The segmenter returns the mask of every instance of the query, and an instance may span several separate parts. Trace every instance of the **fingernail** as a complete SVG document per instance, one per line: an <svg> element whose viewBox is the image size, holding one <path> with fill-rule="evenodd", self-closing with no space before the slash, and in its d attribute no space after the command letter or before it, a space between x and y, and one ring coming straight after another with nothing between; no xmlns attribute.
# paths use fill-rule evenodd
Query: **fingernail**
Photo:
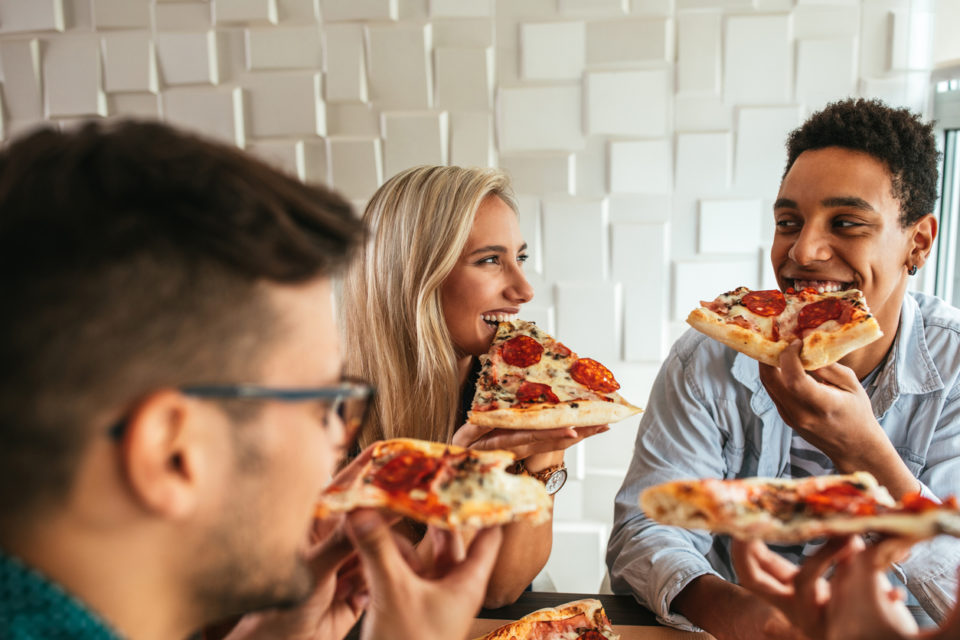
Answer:
<svg viewBox="0 0 960 640"><path fill-rule="evenodd" d="M354 533L361 537L369 534L376 530L380 525L380 520L374 511L361 509L348 514L347 518L350 526Z"/></svg>

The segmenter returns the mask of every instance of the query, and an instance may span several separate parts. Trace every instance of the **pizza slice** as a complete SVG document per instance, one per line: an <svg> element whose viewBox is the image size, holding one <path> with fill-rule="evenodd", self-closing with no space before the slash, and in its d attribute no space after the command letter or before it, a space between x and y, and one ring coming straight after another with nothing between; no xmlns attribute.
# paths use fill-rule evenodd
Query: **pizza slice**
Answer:
<svg viewBox="0 0 960 640"><path fill-rule="evenodd" d="M317 518L362 507L384 508L421 522L447 528L491 526L521 520L536 524L548 520L552 503L542 483L532 477L510 474L505 469L514 462L514 455L509 451L467 449L451 445L412 439L392 439L375 443L360 455L366 460L357 464L355 472L341 477L322 492L316 511Z"/></svg>
<svg viewBox="0 0 960 640"><path fill-rule="evenodd" d="M514 429L539 429L606 424L618 421L642 411L616 393L620 386L608 368L591 358L582 358L529 321L516 320L501 322L488 353L480 356L481 370L468 420L475 425Z"/></svg>
<svg viewBox="0 0 960 640"><path fill-rule="evenodd" d="M777 290L752 291L746 287L739 287L708 302L702 301L702 306L689 314L687 322L697 330L763 363L778 367L781 352L797 338L803 341L800 357L803 367L808 370L821 368L837 361L847 354L878 339L882 334L878 323L869 311L862 293L857 289L820 293L809 287L798 292L789 287L784 293Z"/></svg>
<svg viewBox="0 0 960 640"><path fill-rule="evenodd" d="M555 607L541 609L533 612L515 622L499 627L478 640L619 640L620 636L614 632L599 600L593 599L583 599Z"/></svg>
<svg viewBox="0 0 960 640"><path fill-rule="evenodd" d="M664 524L727 534L740 539L757 539L779 543L796 543L823 536L857 534L873 532L921 539L944 533L960 537L960 510L953 496L940 503L917 494L906 495L899 503L866 471L847 475L818 476L799 479L754 478L725 480L715 479L683 480L669 482L648 488L640 495L640 505L647 516Z"/></svg>

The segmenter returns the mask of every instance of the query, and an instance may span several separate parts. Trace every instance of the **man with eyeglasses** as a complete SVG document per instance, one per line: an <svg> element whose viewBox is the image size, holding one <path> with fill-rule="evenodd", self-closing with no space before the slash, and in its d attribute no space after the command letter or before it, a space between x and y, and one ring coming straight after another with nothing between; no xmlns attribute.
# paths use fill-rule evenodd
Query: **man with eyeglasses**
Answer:
<svg viewBox="0 0 960 640"><path fill-rule="evenodd" d="M368 605L363 638L461 638L479 607L499 543L499 529L482 532L461 561L449 548L427 578L408 564L383 515L363 509L337 521L313 523L314 503L362 421L372 389L361 381L342 380L331 280L345 264L364 233L346 201L326 189L305 185L231 148L189 136L157 123L87 124L69 132L37 130L0 150L0 561L0 638L145 639L186 638L213 622L252 610L232 633L235 638L340 638Z"/></svg>

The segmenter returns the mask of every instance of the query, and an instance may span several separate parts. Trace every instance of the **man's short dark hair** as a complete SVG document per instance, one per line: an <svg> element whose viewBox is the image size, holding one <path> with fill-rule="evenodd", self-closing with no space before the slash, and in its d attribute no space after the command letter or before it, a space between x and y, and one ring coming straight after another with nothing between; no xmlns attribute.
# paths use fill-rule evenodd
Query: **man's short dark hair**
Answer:
<svg viewBox="0 0 960 640"><path fill-rule="evenodd" d="M802 126L791 133L787 142L788 159L784 175L790 170L799 155L805 151L834 146L867 153L885 163L891 173L894 195L900 203L902 227L908 227L925 215L933 211L937 197L939 157L932 124L922 122L920 118L906 109L894 109L877 100L861 99L844 100L832 103L809 118Z"/></svg>
<svg viewBox="0 0 960 640"><path fill-rule="evenodd" d="M344 199L325 188L307 185L231 147L189 135L157 122L90 123L66 133L44 128L11 143L0 152L0 377L0 512L7 519L65 497L85 443L103 435L118 412L129 411L143 395L161 387L204 382L241 382L257 373L263 350L284 320L275 315L263 284L297 284L337 273L362 235L362 224Z"/></svg>

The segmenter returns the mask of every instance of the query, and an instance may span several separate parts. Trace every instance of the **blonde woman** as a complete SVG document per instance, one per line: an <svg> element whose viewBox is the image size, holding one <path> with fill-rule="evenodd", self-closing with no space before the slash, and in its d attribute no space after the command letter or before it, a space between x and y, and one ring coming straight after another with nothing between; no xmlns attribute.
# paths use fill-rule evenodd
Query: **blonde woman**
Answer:
<svg viewBox="0 0 960 640"><path fill-rule="evenodd" d="M381 438L413 437L473 447L510 449L523 461L524 471L545 481L563 469L563 450L584 438L607 429L606 425L548 430L500 431L465 423L478 368L477 356L487 352L499 319L516 316L534 293L522 270L528 251L519 229L516 206L507 177L498 170L427 166L406 170L387 181L371 198L363 217L370 231L369 243L346 277L343 294L345 353L348 373L373 381L379 392L360 440L362 447ZM538 526L519 523L506 528L501 551L488 587L485 605L492 608L513 602L547 562L552 544L552 521Z"/></svg>

